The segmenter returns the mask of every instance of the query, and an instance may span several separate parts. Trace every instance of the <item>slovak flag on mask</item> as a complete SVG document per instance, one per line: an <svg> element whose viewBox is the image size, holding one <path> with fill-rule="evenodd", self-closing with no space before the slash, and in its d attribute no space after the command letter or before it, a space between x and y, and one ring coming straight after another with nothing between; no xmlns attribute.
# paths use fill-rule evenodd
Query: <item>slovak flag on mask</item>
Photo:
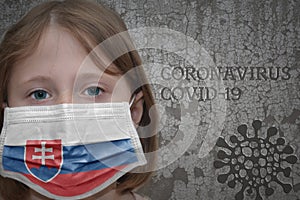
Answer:
<svg viewBox="0 0 300 200"><path fill-rule="evenodd" d="M131 121L128 103L110 103L108 104L64 104L52 106L6 108L3 128L1 133L0 160L1 165L0 172L2 176L11 178L21 182L45 196L57 199L78 199L90 196L102 190L114 182L123 175L138 166L146 164L146 162L137 133Z"/></svg>

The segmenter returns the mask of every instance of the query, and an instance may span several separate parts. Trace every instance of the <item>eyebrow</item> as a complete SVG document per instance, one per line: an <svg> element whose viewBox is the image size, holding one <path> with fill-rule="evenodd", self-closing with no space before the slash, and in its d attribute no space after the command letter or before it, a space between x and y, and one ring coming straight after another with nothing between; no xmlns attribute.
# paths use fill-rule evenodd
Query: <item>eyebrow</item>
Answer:
<svg viewBox="0 0 300 200"><path fill-rule="evenodd" d="M113 79L113 77L118 77L118 75L112 75L105 72L98 73L92 72L84 72L86 73L81 73L77 75L77 78L81 80L82 79L95 78L100 81L102 79Z"/></svg>
<svg viewBox="0 0 300 200"><path fill-rule="evenodd" d="M77 81L81 82L82 81L90 79L93 79L97 81L97 82L107 86L109 86L109 84L107 84L107 80L109 82L114 81L115 83L115 80L111 77L110 76L110 75L103 72L103 73L100 74L102 75L95 73L84 73L80 74L76 77ZM75 81L76 83L76 80Z"/></svg>
<svg viewBox="0 0 300 200"><path fill-rule="evenodd" d="M35 76L29 79L24 81L23 84L26 84L32 82L39 81L37 82L42 82L51 80L52 79L48 76L40 75L36 75L38 76Z"/></svg>
<svg viewBox="0 0 300 200"><path fill-rule="evenodd" d="M103 72L99 73L91 72L88 73L84 72L86 73L81 73L76 76L78 78L97 78L98 79L102 77L105 73Z"/></svg>

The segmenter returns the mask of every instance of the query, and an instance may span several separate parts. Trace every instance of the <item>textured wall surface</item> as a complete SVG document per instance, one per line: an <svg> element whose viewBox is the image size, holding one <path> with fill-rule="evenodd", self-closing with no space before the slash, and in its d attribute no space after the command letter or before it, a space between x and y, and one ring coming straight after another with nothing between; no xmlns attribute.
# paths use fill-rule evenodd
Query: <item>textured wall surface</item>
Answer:
<svg viewBox="0 0 300 200"><path fill-rule="evenodd" d="M160 113L159 135L160 139L159 162L156 173L150 182L138 192L156 200L174 199L183 200L272 199L284 199L293 200L300 199L300 98L299 69L300 63L300 0L246 0L213 0L209 1L177 0L171 1L139 0L119 1L100 1L115 9L125 21L139 45L139 51L144 61L145 68L154 91ZM38 0L21 0L15 1L1 0L0 7L1 33L32 7L42 1ZM146 37L142 34L148 35L147 42L143 43Z"/></svg>

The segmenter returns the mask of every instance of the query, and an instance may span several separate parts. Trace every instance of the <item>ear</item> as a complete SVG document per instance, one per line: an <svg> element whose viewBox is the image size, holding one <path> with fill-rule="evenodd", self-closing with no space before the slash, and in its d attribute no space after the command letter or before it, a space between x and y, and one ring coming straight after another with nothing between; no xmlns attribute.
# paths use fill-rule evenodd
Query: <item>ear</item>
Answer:
<svg viewBox="0 0 300 200"><path fill-rule="evenodd" d="M143 105L144 101L143 96L143 92L141 91L137 93L135 97L134 101L131 107L131 116L136 128L137 128L139 123L140 123L143 113Z"/></svg>

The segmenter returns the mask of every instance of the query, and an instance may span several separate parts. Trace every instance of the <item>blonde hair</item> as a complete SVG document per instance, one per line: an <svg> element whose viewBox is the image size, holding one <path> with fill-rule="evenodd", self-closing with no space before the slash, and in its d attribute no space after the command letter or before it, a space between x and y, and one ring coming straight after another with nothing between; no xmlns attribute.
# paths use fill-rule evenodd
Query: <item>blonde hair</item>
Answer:
<svg viewBox="0 0 300 200"><path fill-rule="evenodd" d="M63 28L71 33L81 44L88 54L99 44L109 38L119 33L126 31L127 27L117 13L99 4L93 2L82 0L66 0L64 1L51 1L43 3L35 7L29 12L17 23L10 28L5 34L0 46L0 103L4 104L7 100L7 86L11 70L16 62L25 58L35 51L38 45L41 37L48 26L53 23ZM147 172L143 173L127 173L118 180L117 191L122 193L128 191L133 190L147 181L151 175L151 170L154 166L153 160L148 161ZM0 176L0 192L3 199L23 199L29 195L29 188L23 184L14 180ZM133 68L142 65L141 60L136 50L132 50L124 54L113 60L113 64L119 69L121 73L125 73ZM137 88L136 92L143 91L144 104L143 106L144 110L139 126L145 126L150 123L149 110L154 104L153 96L149 85L145 84ZM156 134L150 134L154 136L140 139L145 153L154 152L157 148L157 141ZM144 72L138 69L138 74L131 79L138 79L143 82L146 80ZM121 38L123 47L132 49L132 45L131 40ZM1 108L0 124L2 129L4 109ZM151 117L151 123L156 125L156 118ZM105 52L108 55L113 52Z"/></svg>

